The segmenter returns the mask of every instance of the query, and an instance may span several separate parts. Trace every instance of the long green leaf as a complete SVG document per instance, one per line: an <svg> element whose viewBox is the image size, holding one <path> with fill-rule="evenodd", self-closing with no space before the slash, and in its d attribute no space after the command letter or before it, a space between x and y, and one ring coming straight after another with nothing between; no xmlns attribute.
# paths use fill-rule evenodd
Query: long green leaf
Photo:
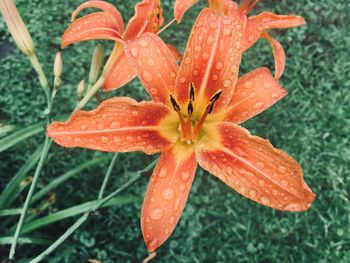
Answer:
<svg viewBox="0 0 350 263"><path fill-rule="evenodd" d="M42 149L42 145L37 148L37 149L27 160L21 168L17 173L7 185L2 193L1 192L0 199L0 209L6 208L10 206L13 202L19 195L22 191L28 184L29 182L26 183L22 181L25 179L25 178L27 174L34 166L38 161L39 160Z"/></svg>
<svg viewBox="0 0 350 263"><path fill-rule="evenodd" d="M39 238L27 237L20 237L18 243L21 244L32 244L45 245L50 243L52 241L48 240ZM0 237L0 245L8 245L12 243L13 237Z"/></svg>
<svg viewBox="0 0 350 263"><path fill-rule="evenodd" d="M23 234L28 233L34 230L45 226L61 220L81 214L93 209L98 201L97 200L88 202L75 206L69 208L49 215L36 220L29 223L23 226L22 231ZM123 205L140 201L139 197L130 196L124 197L115 197L102 206L105 207Z"/></svg>
<svg viewBox="0 0 350 263"><path fill-rule="evenodd" d="M0 123L0 137L2 137L6 135L7 133L11 132L16 129L16 126L14 125L1 125Z"/></svg>
<svg viewBox="0 0 350 263"><path fill-rule="evenodd" d="M80 165L60 176L54 180L46 186L33 196L31 204L32 203L34 203L46 194L51 191L58 186L79 173L84 170L94 166L98 164L107 160L111 159L111 156L106 156L108 157L103 157L94 159L86 162Z"/></svg>
<svg viewBox="0 0 350 263"><path fill-rule="evenodd" d="M43 123L38 123L40 124L33 125L15 132L8 136L0 140L0 152L4 151L9 148L22 141L39 133L43 131Z"/></svg>

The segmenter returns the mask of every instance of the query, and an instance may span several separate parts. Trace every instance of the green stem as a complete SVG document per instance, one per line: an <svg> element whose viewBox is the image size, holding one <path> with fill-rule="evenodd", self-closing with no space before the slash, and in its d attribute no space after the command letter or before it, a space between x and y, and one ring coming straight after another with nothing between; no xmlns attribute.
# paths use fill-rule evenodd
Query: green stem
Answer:
<svg viewBox="0 0 350 263"><path fill-rule="evenodd" d="M46 135L43 149L40 158L39 162L37 167L28 193L22 210L21 213L20 217L11 246L9 257L10 260L14 259L14 258L16 247L20 234L26 215L33 194L42 170L44 162L48 153L52 140Z"/></svg>
<svg viewBox="0 0 350 263"><path fill-rule="evenodd" d="M86 106L86 105L102 86L105 80L105 78L103 74L91 88L84 97L78 104L74 110L73 113L81 109Z"/></svg>
<svg viewBox="0 0 350 263"><path fill-rule="evenodd" d="M122 186L104 198L97 201L96 206L89 211L82 215L72 226L68 228L66 232L62 235L49 247L35 258L29 262L34 263L41 261L58 247L62 243L76 231L88 218L91 212L95 211L101 207L106 203L125 190L129 187L137 182L142 178L143 174L150 171L154 167L158 160L155 160L141 171L137 171L135 176L130 180ZM102 191L102 186L101 189Z"/></svg>
<svg viewBox="0 0 350 263"><path fill-rule="evenodd" d="M98 200L100 200L102 199L108 182L114 166L117 158L118 157L118 153L115 153L112 160L111 161L106 174L102 185L98 196Z"/></svg>
<svg viewBox="0 0 350 263"><path fill-rule="evenodd" d="M47 102L47 109L45 113L49 114L49 113L51 106L51 99L50 88L47 79L39 61L35 53L34 53L29 56L29 60L31 61L33 67L37 73L41 85L44 90L46 96Z"/></svg>

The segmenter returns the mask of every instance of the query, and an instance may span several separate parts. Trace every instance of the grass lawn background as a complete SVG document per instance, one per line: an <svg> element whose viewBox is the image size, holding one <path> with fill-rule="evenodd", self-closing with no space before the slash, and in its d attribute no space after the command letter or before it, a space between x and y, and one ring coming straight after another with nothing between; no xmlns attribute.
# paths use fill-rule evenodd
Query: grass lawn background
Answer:
<svg viewBox="0 0 350 263"><path fill-rule="evenodd" d="M182 217L172 236L158 251L154 262L350 262L350 204L349 200L350 180L350 57L349 52L350 44L349 23L350 5L347 0L273 1L261 1L254 13L267 10L282 14L294 13L305 17L309 25L298 28L271 32L285 47L287 59L286 72L280 81L290 94L264 113L244 124L252 133L268 139L278 148L283 149L301 163L308 183L317 195L316 201L307 213L283 213L257 204L239 195L215 178L202 170L198 170L190 196ZM144 179L121 195L126 198L132 198L133 202L124 205L100 210L99 215L95 215L49 257L47 262L86 262L90 257L105 262L139 262L147 256L139 225L139 219L142 201L148 180ZM44 120L42 113L45 103L44 94L28 61L16 48L12 49L13 44L1 17L0 27L0 123L26 127ZM17 0L16 3L35 41L39 58L48 76L52 79L52 66L55 54L59 49L61 36L70 21L70 13L83 1ZM55 101L54 116L67 114L74 108L76 87L80 80L88 77L91 55L96 42L85 42L67 48L63 53L64 68L63 85ZM96 198L109 162L104 161L99 164L80 173L53 191L55 201L37 217L43 216ZM55 144L51 149L39 183L39 190L54 179L82 163L98 157L113 155L81 149L63 149ZM0 192L28 158L43 141L44 135L40 134L0 153ZM17 254L20 259L31 258L43 250L72 224L76 218L70 218L31 232L27 236L48 240L47 244L27 244L18 246ZM119 156L107 190L116 189L130 178L130 172L140 169L156 157L138 153L126 153ZM201 1L184 18L181 24L172 26L161 35L167 43L175 44L183 51L193 22L200 9L206 5L206 1ZM273 70L273 59L269 45L261 39L243 58L241 75L264 64ZM138 100L149 99L137 79L124 88L101 96L106 97L129 95ZM114 0L110 2L116 5L122 13L125 22L132 16L135 0L129 1ZM0 217L0 237L9 236L12 227L16 225L18 217ZM172 18L173 1L162 1L166 22ZM21 207L27 194L25 190L11 208ZM9 246L0 245L0 260L7 257ZM46 196L33 207L38 207L50 197ZM98 104L95 100L87 108L93 108ZM111 49L112 43L103 42ZM32 169L27 176L34 175Z"/></svg>

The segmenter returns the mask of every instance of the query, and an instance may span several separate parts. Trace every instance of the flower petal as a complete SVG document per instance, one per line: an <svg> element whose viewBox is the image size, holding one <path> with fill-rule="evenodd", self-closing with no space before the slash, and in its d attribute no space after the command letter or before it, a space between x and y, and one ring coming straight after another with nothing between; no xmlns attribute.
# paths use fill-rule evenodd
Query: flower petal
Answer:
<svg viewBox="0 0 350 263"><path fill-rule="evenodd" d="M238 75L238 70L241 59L242 51L242 36L245 29L245 24L246 18L236 10L234 15L224 16L213 10L206 8L199 15L191 33L176 82L176 89L178 102L185 105L189 99L189 87L191 82L194 85L196 98L194 108L196 110L203 111L212 96L220 89L224 92L216 104L216 109L221 105L228 104L232 96Z"/></svg>
<svg viewBox="0 0 350 263"><path fill-rule="evenodd" d="M274 79L268 68L262 67L264 68L259 68L245 75L238 80L236 88L229 107L224 115L225 115L224 121L233 122L240 124L257 115L265 110L287 95L286 90L281 87L278 81Z"/></svg>
<svg viewBox="0 0 350 263"><path fill-rule="evenodd" d="M193 147L179 143L173 148L162 154L149 183L143 205L141 216L141 227L144 239L149 251L154 251L166 241L176 227L186 203L192 184L197 166Z"/></svg>
<svg viewBox="0 0 350 263"><path fill-rule="evenodd" d="M170 105L169 98L170 94L174 92L175 80L178 70L178 66L174 57L165 44L157 35L150 33L145 33L140 38L125 44L125 51L130 64L135 68L139 78L148 92L150 94L154 101L161 102Z"/></svg>
<svg viewBox="0 0 350 263"><path fill-rule="evenodd" d="M171 147L178 137L176 130L176 125L171 124L172 117L170 109L160 103L148 102L137 102L132 99L124 97L125 98L115 98L104 101L98 108L90 112L82 111L77 112L66 122L54 122L49 126L47 131L49 136L58 144L65 147L79 147L102 151L117 152L142 151L149 154L163 151Z"/></svg>
<svg viewBox="0 0 350 263"><path fill-rule="evenodd" d="M275 148L266 140L259 137L253 136L246 130L233 123L220 123L222 124L210 125L206 128L213 134L213 138L207 139L210 140L210 146L207 142L197 144L196 154L199 165L217 177L239 193L252 200L275 209L291 211L304 211L308 209L315 198L315 195L307 185L303 178L303 173L298 163L284 152Z"/></svg>
<svg viewBox="0 0 350 263"><path fill-rule="evenodd" d="M307 24L304 18L300 16L290 15L279 15L269 12L262 12L261 14L254 16L248 18L247 27L245 37L244 46L244 50L249 49L260 37L264 30L273 29L291 28Z"/></svg>
<svg viewBox="0 0 350 263"><path fill-rule="evenodd" d="M156 33L163 24L164 20L162 13L162 9L160 5L160 0L144 0L135 6L135 14L133 18L131 18L129 22L123 37L126 41L129 40L133 40L138 37L142 34L146 32Z"/></svg>
<svg viewBox="0 0 350 263"><path fill-rule="evenodd" d="M77 42L89 40L105 39L110 40L121 41L121 37L117 27L111 15L102 11L97 13L93 13L78 19L73 22L67 29L62 37L62 41L61 45L63 49L64 48L69 45Z"/></svg>
<svg viewBox="0 0 350 263"><path fill-rule="evenodd" d="M170 51L173 55L176 60L178 61L182 61L183 57L181 53L179 51L175 46L171 44L167 44L167 46Z"/></svg>
<svg viewBox="0 0 350 263"><path fill-rule="evenodd" d="M107 2L103 1L94 0L90 0L90 1L85 2L78 7L72 14L72 21L74 21L79 14L85 9L90 8L96 8L110 14L114 18L116 25L117 23L118 30L120 34L124 31L124 25L122 17L120 13L117 8L116 8L111 4Z"/></svg>
<svg viewBox="0 0 350 263"><path fill-rule="evenodd" d="M199 1L197 0L177 0L175 1L174 10L174 16L177 22L180 23L184 14L186 13L188 9L189 9L195 4Z"/></svg>
<svg viewBox="0 0 350 263"><path fill-rule="evenodd" d="M283 74L285 67L285 62L286 58L285 57L285 53L283 48L279 42L275 39L270 36L267 32L263 32L262 37L264 38L271 44L273 52L275 65L275 79L279 80Z"/></svg>
<svg viewBox="0 0 350 263"><path fill-rule="evenodd" d="M103 86L104 91L108 92L119 88L123 86L132 80L136 75L135 69L130 65L126 56L124 52L122 52L114 63L110 71L107 76L106 80Z"/></svg>

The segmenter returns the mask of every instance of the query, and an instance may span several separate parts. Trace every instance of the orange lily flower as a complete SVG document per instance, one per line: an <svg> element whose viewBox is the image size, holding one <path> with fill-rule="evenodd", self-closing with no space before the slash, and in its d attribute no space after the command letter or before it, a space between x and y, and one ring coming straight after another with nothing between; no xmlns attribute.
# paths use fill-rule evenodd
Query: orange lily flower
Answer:
<svg viewBox="0 0 350 263"><path fill-rule="evenodd" d="M171 53L162 40L155 34L147 33L125 45L126 56L136 69L138 76L153 100L149 102L137 102L130 98L115 98L105 101L96 109L90 112L82 111L76 112L71 119L64 123L55 121L48 128L47 133L57 143L66 147L80 147L104 151L119 152L142 151L147 154L162 153L159 161L150 180L141 212L141 227L144 239L148 249L153 252L169 238L179 220L188 197L198 164L242 195L256 202L275 209L287 211L306 211L316 197L304 180L302 170L297 162L281 150L275 149L268 141L252 135L239 124L258 114L272 105L285 96L286 92L280 85L267 68L259 68L238 79L238 71L241 58L242 39L237 28L242 28L243 15L237 12L236 16L225 16L207 8L201 12L192 30L183 61L179 67Z"/></svg>
<svg viewBox="0 0 350 263"><path fill-rule="evenodd" d="M62 49L71 44L82 41L101 39L112 40L116 41L115 47L107 64L105 72L106 78L103 87L105 91L110 91L118 88L124 85L133 79L136 75L135 71L130 65L125 55L123 45L124 41L129 41L133 40L146 32L150 32L157 33L162 25L164 21L160 4L160 0L145 0L139 3L135 7L135 16L131 18L125 31L122 18L118 10L113 5L103 1L88 1L80 5L72 14L72 23L65 32L62 38ZM77 19L80 12L88 8L96 8L102 10L102 12L96 12ZM176 58L180 59L181 56L175 47L168 45Z"/></svg>
<svg viewBox="0 0 350 263"><path fill-rule="evenodd" d="M237 3L231 0L208 0L210 8L219 12L225 15L235 15L238 9L240 14L244 15L246 22L242 31L243 43L243 47L242 52L245 52L257 42L260 37L265 38L271 45L274 57L275 67L275 78L278 79L282 76L285 68L285 53L280 43L266 32L271 29L291 28L307 24L302 16L288 15L279 15L265 11L255 16L247 17L250 12L260 0L243 0L241 6L238 7ZM182 17L186 11L199 0L176 0L174 10L174 15L177 21L181 22Z"/></svg>

